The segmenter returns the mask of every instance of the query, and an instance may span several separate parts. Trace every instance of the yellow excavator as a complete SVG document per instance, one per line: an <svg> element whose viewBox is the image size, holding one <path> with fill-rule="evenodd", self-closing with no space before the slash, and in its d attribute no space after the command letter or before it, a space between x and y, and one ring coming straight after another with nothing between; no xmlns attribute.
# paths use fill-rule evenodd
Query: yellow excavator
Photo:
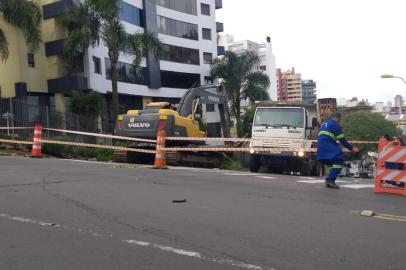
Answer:
<svg viewBox="0 0 406 270"><path fill-rule="evenodd" d="M158 130L165 130L167 137L230 137L230 131L227 96L224 87L220 85L208 85L189 89L182 97L179 104L176 106L167 102L152 102L146 105L143 110L129 110L126 114L117 116L116 135L120 136L149 139L156 139ZM167 155L167 163L174 165L196 165L208 167L216 167L220 166L223 159L223 155L219 153L191 152L169 152ZM132 152L115 152L115 161L126 162L152 161L154 156ZM167 141L167 146L198 146L211 145L205 142L177 141ZM153 149L155 145L137 144L136 147L149 148ZM219 145L218 141L215 145Z"/></svg>

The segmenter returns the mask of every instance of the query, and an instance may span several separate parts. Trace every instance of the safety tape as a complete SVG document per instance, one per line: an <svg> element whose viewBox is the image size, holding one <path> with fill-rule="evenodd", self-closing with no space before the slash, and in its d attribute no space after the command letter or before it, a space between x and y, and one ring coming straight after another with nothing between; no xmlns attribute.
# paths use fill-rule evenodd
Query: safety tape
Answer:
<svg viewBox="0 0 406 270"><path fill-rule="evenodd" d="M0 127L0 130L25 130L34 129L34 127Z"/></svg>
<svg viewBox="0 0 406 270"><path fill-rule="evenodd" d="M47 128L43 128L43 130L47 130L52 131L66 133L72 134L83 135L98 137L107 138L118 139L132 141L143 142L152 143L156 143L156 140L144 139L140 138L128 137L112 135L96 133L84 132L76 131L61 129Z"/></svg>
<svg viewBox="0 0 406 270"><path fill-rule="evenodd" d="M250 142L254 141L273 142L302 142L300 143L308 142L312 143L318 141L316 140L295 139L285 138L212 138L190 137L165 137L165 140L170 141L210 141L231 142ZM350 143L357 144L378 144L378 142L374 141L350 141Z"/></svg>
<svg viewBox="0 0 406 270"><path fill-rule="evenodd" d="M238 148L232 147L164 147L166 148L161 148L160 150L169 152L173 151L182 152L188 151L193 152L267 152L271 153L292 152L310 152L314 153L318 150L314 148L257 148L251 147L253 148L247 147Z"/></svg>
<svg viewBox="0 0 406 270"><path fill-rule="evenodd" d="M46 144L52 144L69 145L74 146L87 147L105 149L134 152L146 153L155 154L155 150L151 150L132 148L115 146L103 145L94 144L82 143L74 142L60 141L44 139L41 139L40 142Z"/></svg>
<svg viewBox="0 0 406 270"><path fill-rule="evenodd" d="M17 144L21 144L32 145L33 143L33 141L26 141L14 140L4 139L0 139L0 142L6 143Z"/></svg>

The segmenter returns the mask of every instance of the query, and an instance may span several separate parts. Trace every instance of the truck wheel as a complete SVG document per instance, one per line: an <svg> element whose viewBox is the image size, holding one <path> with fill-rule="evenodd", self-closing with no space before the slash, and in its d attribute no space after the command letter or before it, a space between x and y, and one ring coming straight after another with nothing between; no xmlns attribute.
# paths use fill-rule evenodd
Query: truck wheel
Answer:
<svg viewBox="0 0 406 270"><path fill-rule="evenodd" d="M260 161L260 157L256 155L251 155L250 158L250 165L249 167L251 172L257 173L259 170L261 165Z"/></svg>

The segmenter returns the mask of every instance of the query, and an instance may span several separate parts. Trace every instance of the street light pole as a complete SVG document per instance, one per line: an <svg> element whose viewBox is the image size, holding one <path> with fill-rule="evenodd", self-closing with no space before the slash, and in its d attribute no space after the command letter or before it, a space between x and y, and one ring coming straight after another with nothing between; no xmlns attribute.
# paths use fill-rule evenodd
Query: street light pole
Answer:
<svg viewBox="0 0 406 270"><path fill-rule="evenodd" d="M385 79L399 79L403 81L403 83L405 83L406 85L406 80L403 78L402 77L388 74L385 74L380 76L382 77L380 78Z"/></svg>

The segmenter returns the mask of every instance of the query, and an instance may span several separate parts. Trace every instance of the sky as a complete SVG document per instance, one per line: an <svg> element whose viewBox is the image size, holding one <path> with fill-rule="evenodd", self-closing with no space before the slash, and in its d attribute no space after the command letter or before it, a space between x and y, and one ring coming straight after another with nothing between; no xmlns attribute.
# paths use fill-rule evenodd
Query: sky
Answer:
<svg viewBox="0 0 406 270"><path fill-rule="evenodd" d="M400 94L406 97L406 84L396 79L380 79L381 74L393 74L406 78L406 1L401 0L223 0L223 9L217 10L217 21L223 22L225 29L224 33L234 35L237 41L247 39L261 43L265 42L267 36L271 36L277 67L284 69L295 67L296 71L301 73L303 79L313 79L317 82L318 98L326 97L367 99L371 102L384 101L393 101L395 94Z"/></svg>

